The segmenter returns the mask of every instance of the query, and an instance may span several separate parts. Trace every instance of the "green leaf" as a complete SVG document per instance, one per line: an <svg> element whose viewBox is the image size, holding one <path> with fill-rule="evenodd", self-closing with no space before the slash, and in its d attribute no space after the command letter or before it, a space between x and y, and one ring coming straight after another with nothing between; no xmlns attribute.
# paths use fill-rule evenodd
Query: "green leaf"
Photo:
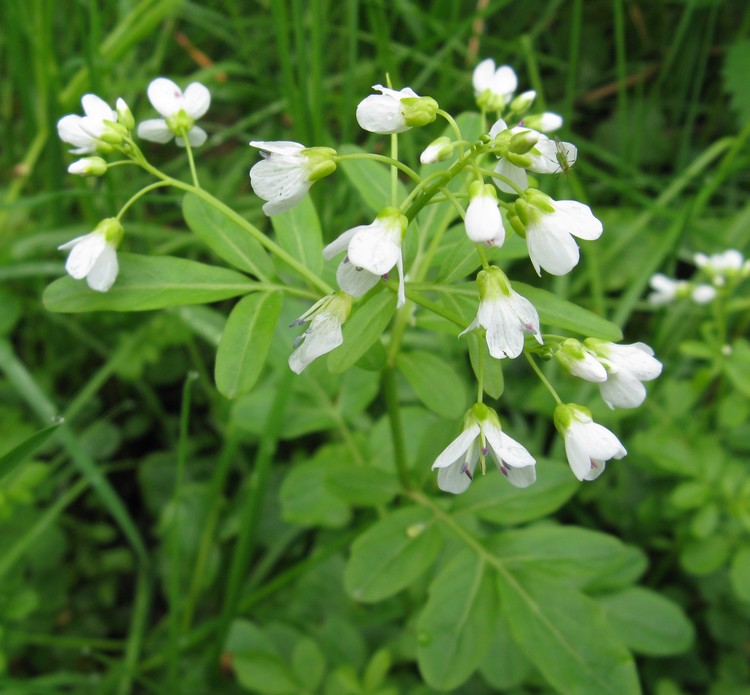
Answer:
<svg viewBox="0 0 750 695"><path fill-rule="evenodd" d="M323 267L323 240L320 222L311 197L307 196L291 209L270 218L280 246L314 273L319 275Z"/></svg>
<svg viewBox="0 0 750 695"><path fill-rule="evenodd" d="M375 602L396 594L414 581L433 564L442 546L442 537L433 523L433 517L429 511L419 507L408 507L394 512L374 524L353 543L351 555L345 570L344 581L347 592L356 600L366 602Z"/></svg>
<svg viewBox="0 0 750 695"><path fill-rule="evenodd" d="M439 415L449 419L457 419L461 417L467 408L467 397L463 379L458 376L454 367L433 354L423 351L401 352L397 360L397 366L418 397L426 407Z"/></svg>
<svg viewBox="0 0 750 695"><path fill-rule="evenodd" d="M539 314L542 323L558 327L584 336L591 337L612 341L620 341L623 337L621 329L615 324L579 306L561 298L546 290L519 282L513 281L513 289L533 303Z"/></svg>
<svg viewBox="0 0 750 695"><path fill-rule="evenodd" d="M391 199L391 168L385 164L368 159L357 159L339 162L339 167L357 191L365 204L376 214L393 203ZM338 155L366 154L365 150L353 145L342 145L338 150ZM397 187L397 200L403 200L407 194L406 187L399 181Z"/></svg>
<svg viewBox="0 0 750 695"><path fill-rule="evenodd" d="M311 461L296 464L286 476L280 490L280 498L283 519L288 522L307 526L343 527L349 521L351 515L348 506L328 489L325 482L329 466L338 450L334 447L325 447L319 451Z"/></svg>
<svg viewBox="0 0 750 695"><path fill-rule="evenodd" d="M596 602L555 579L527 573L512 573L505 571L497 574L501 609L509 623L517 644L555 690L566 695L637 695L641 692L633 658L605 620L604 611Z"/></svg>
<svg viewBox="0 0 750 695"><path fill-rule="evenodd" d="M736 110L740 124L750 123L750 93L747 88L747 77L750 72L750 40L742 39L734 43L727 48L725 62L723 68L724 89L729 94L733 108Z"/></svg>
<svg viewBox="0 0 750 695"><path fill-rule="evenodd" d="M44 444L57 429L61 425L55 424L35 433L6 453L0 459L0 479L33 456L36 451Z"/></svg>
<svg viewBox="0 0 750 695"><path fill-rule="evenodd" d="M688 541L683 548L680 554L680 562L684 569L691 574L701 576L713 573L727 562L731 551L731 542L726 536L716 534L710 537Z"/></svg>
<svg viewBox="0 0 750 695"><path fill-rule="evenodd" d="M375 506L388 503L400 492L400 486L397 480L392 474L381 469L367 466L357 466L348 461L342 461L337 464L329 466L325 481L328 489L335 495L349 504L367 506Z"/></svg>
<svg viewBox="0 0 750 695"><path fill-rule="evenodd" d="M486 340L475 332L472 332L472 336L468 341L470 361L474 373L478 380L480 372L479 365L482 364L482 376L484 391L491 397L496 399L500 397L504 390L504 377L502 364L502 360L494 358L490 355Z"/></svg>
<svg viewBox="0 0 750 695"><path fill-rule="evenodd" d="M731 587L734 594L739 600L750 604L750 545L744 545L735 553L731 561L729 572L729 578Z"/></svg>
<svg viewBox="0 0 750 695"><path fill-rule="evenodd" d="M747 340L739 339L732 346L732 351L723 363L725 373L729 378L736 389L742 393L745 397L750 398L750 344Z"/></svg>
<svg viewBox="0 0 750 695"><path fill-rule="evenodd" d="M292 660L294 672L298 682L304 684L305 689L309 692L317 692L325 674L326 666L326 662L325 657L319 646L310 637L305 637L295 645Z"/></svg>
<svg viewBox="0 0 750 695"><path fill-rule="evenodd" d="M255 384L264 365L281 310L283 297L281 292L252 294L240 300L233 309L229 316L218 347L215 368L215 379L218 391L228 398L234 398L251 390Z"/></svg>
<svg viewBox="0 0 750 695"><path fill-rule="evenodd" d="M581 486L571 473L567 465L540 460L538 464L539 474L535 484L523 489L513 487L501 476L490 474L483 476L477 476L468 490L455 500L453 510L455 514L476 515L485 520L504 525L513 525L544 517L552 513L562 506Z"/></svg>
<svg viewBox="0 0 750 695"><path fill-rule="evenodd" d="M287 695L291 693L300 692L302 684L296 680L290 666L278 656L258 651L247 651L234 656L232 660L232 667L240 684L245 687L254 691L269 695Z"/></svg>
<svg viewBox="0 0 750 695"><path fill-rule="evenodd" d="M488 571L483 559L471 550L466 550L453 559L435 578L430 585L428 601L417 623L419 641L417 655L420 670L428 685L443 690L456 688L466 681L481 662L491 642L496 614L496 601L491 579L493 575Z"/></svg>
<svg viewBox="0 0 750 695"><path fill-rule="evenodd" d="M502 611L498 611L493 628L493 632L489 648L479 668L480 674L496 692L505 692L522 684L530 674L532 667L514 640Z"/></svg>
<svg viewBox="0 0 750 695"><path fill-rule="evenodd" d="M384 289L378 293L370 297L364 304L360 305L349 319L343 324L343 344L329 353L327 364L330 371L336 373L342 372L354 365L382 335L394 312L397 299L395 295L388 290Z"/></svg>
<svg viewBox="0 0 750 695"><path fill-rule="evenodd" d="M273 262L259 242L239 223L194 194L188 192L183 199L183 215L190 229L210 248L222 259L239 269L261 278L275 275ZM255 230L260 234L260 230Z"/></svg>
<svg viewBox="0 0 750 695"><path fill-rule="evenodd" d="M599 597L598 601L604 607L608 621L626 645L635 652L651 656L670 656L684 652L690 647L694 636L693 626L678 605L655 592L641 587L629 587L618 593Z"/></svg>
<svg viewBox="0 0 750 695"><path fill-rule="evenodd" d="M180 258L165 256L148 256L122 253L118 255L120 269L116 282L107 293L92 291L83 280L78 281L68 276L54 281L44 291L43 302L47 310L55 312L81 312L106 310L117 311L145 311L185 304L199 304L210 303L248 293L254 290L256 284L245 276L234 271Z"/></svg>
<svg viewBox="0 0 750 695"><path fill-rule="evenodd" d="M619 539L604 533L573 526L544 525L504 532L491 537L484 545L510 570L531 570L549 575L557 581L581 588L611 589L625 586L636 580L646 568L646 559L640 550L622 543Z"/></svg>

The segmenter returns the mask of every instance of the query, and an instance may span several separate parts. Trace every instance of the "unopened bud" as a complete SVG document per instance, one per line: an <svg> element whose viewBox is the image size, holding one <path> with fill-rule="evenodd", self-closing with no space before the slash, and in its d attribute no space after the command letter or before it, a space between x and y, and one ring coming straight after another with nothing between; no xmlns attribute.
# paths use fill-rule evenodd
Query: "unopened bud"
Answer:
<svg viewBox="0 0 750 695"><path fill-rule="evenodd" d="M69 165L68 172L75 175L84 176L101 176L105 174L107 170L107 164L105 160L99 157L84 157Z"/></svg>

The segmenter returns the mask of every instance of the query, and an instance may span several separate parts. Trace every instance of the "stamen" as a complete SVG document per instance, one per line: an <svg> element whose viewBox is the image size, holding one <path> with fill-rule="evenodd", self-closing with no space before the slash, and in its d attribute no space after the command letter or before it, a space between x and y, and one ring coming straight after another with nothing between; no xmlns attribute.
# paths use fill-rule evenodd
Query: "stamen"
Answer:
<svg viewBox="0 0 750 695"><path fill-rule="evenodd" d="M303 341L307 335L308 331L304 331L301 335L297 337L293 343L293 349L296 349Z"/></svg>
<svg viewBox="0 0 750 695"><path fill-rule="evenodd" d="M487 456L489 452L489 448L485 446L483 446L481 450L481 453L483 457L486 457Z"/></svg>
<svg viewBox="0 0 750 695"><path fill-rule="evenodd" d="M473 476L467 465L468 464L464 464L461 469L461 473L465 474L470 480L473 480Z"/></svg>

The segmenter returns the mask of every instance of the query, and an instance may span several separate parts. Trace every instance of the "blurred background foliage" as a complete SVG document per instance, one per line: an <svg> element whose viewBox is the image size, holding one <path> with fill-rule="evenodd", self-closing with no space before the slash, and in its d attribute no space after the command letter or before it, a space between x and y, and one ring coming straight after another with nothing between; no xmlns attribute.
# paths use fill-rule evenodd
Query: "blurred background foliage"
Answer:
<svg viewBox="0 0 750 695"><path fill-rule="evenodd" d="M39 302L44 285L65 271L57 246L113 214L147 178L123 166L97 181L67 176L68 155L55 133L59 117L79 111L82 93L125 99L139 120L153 115L144 90L154 76L205 83L212 92L212 107L203 122L210 140L198 153L202 185L261 228L270 230L246 173L257 158L249 140L294 140L310 145L384 147L385 140L358 130L353 110L374 83L408 85L454 114L474 109L470 70L486 56L515 67L522 88L537 89L537 103L566 117L562 135L580 148L575 176L553 178L546 185L552 196L586 201L603 220L606 233L571 277L547 279L547 287L620 324L628 342L647 341L665 365L642 409L613 413L595 406L595 418L616 431L630 453L594 484L582 486L556 514L556 521L604 531L640 549L644 585L677 602L693 623L698 639L685 632L634 648L646 692L748 695L750 606L750 354L747 299L739 296L723 319L686 301L655 312L644 301L649 275L659 270L680 278L690 275L692 253L750 248L750 86L750 8L743 0L538 0L333 1L7 0L0 4L0 455L64 418L0 473L0 684L4 693L204 693L217 686L224 692L428 693L415 664L417 615L428 599L423 581L372 607L355 601L342 585L350 544L396 494L383 479L363 481L365 505L347 483L351 452L366 451L386 470L392 457L377 375L366 371L292 379L285 366L293 337L285 327L276 335L269 372L252 394L229 403L212 384L213 356L230 303L139 314L49 314ZM179 195L159 190L126 215L127 250L207 259L207 251L181 220ZM523 365L508 364L501 410L527 447L560 462L563 451L552 435L548 397ZM426 409L403 381L404 425L415 477L432 489L428 465L457 429L456 420ZM497 668L489 661L456 692L548 693L550 687L520 655ZM326 240L370 217L352 189L325 180L311 190ZM454 338L414 332L409 347L438 350L464 380L471 374ZM149 146L147 151L171 175L188 171L184 153L169 146ZM548 364L564 398L586 402L595 392L561 375ZM436 133L426 128L402 138L401 154L412 161ZM251 476L263 456L274 461L267 480ZM512 264L513 279L531 279L527 261ZM497 659L516 654L511 644L492 644ZM288 304L282 318L294 319L303 306Z"/></svg>

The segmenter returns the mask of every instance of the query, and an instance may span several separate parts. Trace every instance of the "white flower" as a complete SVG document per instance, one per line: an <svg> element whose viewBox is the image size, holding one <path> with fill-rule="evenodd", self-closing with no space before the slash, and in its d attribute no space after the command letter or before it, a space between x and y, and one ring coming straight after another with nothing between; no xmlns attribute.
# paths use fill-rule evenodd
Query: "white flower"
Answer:
<svg viewBox="0 0 750 695"><path fill-rule="evenodd" d="M556 427L563 437L568 462L575 476L580 480L594 480L604 471L606 460L623 458L627 452L617 437L608 429L593 422L590 411L582 406L561 403L555 408L554 419Z"/></svg>
<svg viewBox="0 0 750 695"><path fill-rule="evenodd" d="M607 378L607 371L605 367L590 350L586 349L580 341L569 337L563 341L555 354L555 358L572 374L585 380L597 383L605 382Z"/></svg>
<svg viewBox="0 0 750 695"><path fill-rule="evenodd" d="M82 104L85 116L67 115L60 119L57 124L58 135L64 142L74 145L75 149L69 151L74 154L90 154L111 149L109 145L99 138L110 129L106 122L117 123L117 113L112 109L98 96L91 94L87 94L82 97Z"/></svg>
<svg viewBox="0 0 750 695"><path fill-rule="evenodd" d="M301 325L310 320L310 326L294 343L294 351L289 358L289 366L295 373L300 374L312 361L336 348L343 343L342 325L349 316L353 299L342 291L323 298L290 326Z"/></svg>
<svg viewBox="0 0 750 695"><path fill-rule="evenodd" d="M520 219L526 218L525 231L529 255L537 274L541 275L540 267L553 275L565 275L579 262L580 250L572 236L587 240L596 240L604 230L602 224L592 213L590 208L585 204L572 200L556 201L530 188L525 195L525 200L516 201L515 207Z"/></svg>
<svg viewBox="0 0 750 695"><path fill-rule="evenodd" d="M486 243L493 246L502 246L505 239L505 232L499 208L496 194L492 185L484 184L480 181L474 181L470 188L470 202L467 208L464 221L467 235L473 243Z"/></svg>
<svg viewBox="0 0 750 695"><path fill-rule="evenodd" d="M109 218L104 220L90 233L74 239L58 247L61 251L71 249L65 267L69 275L78 280L86 278L88 286L95 291L104 292L108 291L113 284L117 276L119 268L117 259L116 250L123 236L122 226L116 218Z"/></svg>
<svg viewBox="0 0 750 695"><path fill-rule="evenodd" d="M586 350L598 360L606 370L606 380L600 382L599 387L602 398L610 408L635 408L642 404L646 396L646 390L642 382L654 380L662 373L662 363L654 357L654 351L647 345L641 342L629 345L619 345L609 342L589 338L585 342Z"/></svg>
<svg viewBox="0 0 750 695"><path fill-rule="evenodd" d="M750 261L746 261L741 253L735 249L730 249L723 252L709 256L701 253L695 254L694 259L697 266L705 271L709 276L715 286L720 287L726 285L727 281L750 275Z"/></svg>
<svg viewBox="0 0 750 695"><path fill-rule="evenodd" d="M425 125L434 121L438 106L434 99L427 97L421 97L410 88L404 88L398 91L374 84L373 89L382 93L378 95L370 95L360 102L356 111L356 117L359 124L365 131L381 134L393 134L403 132L413 127Z"/></svg>
<svg viewBox="0 0 750 695"><path fill-rule="evenodd" d="M438 485L441 490L457 494L465 491L472 481L477 462L481 459L481 470L485 472L485 458L489 453L498 467L512 485L522 488L531 485L535 480L535 460L523 446L503 432L496 412L483 404L477 403L464 416L463 432L437 457L431 469L439 469L438 478Z"/></svg>
<svg viewBox="0 0 750 695"><path fill-rule="evenodd" d="M251 185L256 195L267 201L263 206L264 213L269 216L273 216L291 208L303 199L314 182L333 172L336 168L335 158L336 153L334 149L323 147L307 148L300 143L289 141L251 141L250 145L261 150L262 160L254 165L250 171Z"/></svg>
<svg viewBox="0 0 750 695"><path fill-rule="evenodd" d="M517 76L510 66L502 66L496 69L494 60L486 59L478 64L473 72L472 79L475 95L481 108L488 110L501 110L510 100L517 87Z"/></svg>
<svg viewBox="0 0 750 695"><path fill-rule="evenodd" d="M501 118L492 127L489 134L493 140L505 133L505 145L507 149L507 156L499 156L495 171L497 175L509 180L510 184L501 178L494 178L495 183L501 191L512 194L518 194L518 189L525 190L528 186L527 170L541 174L549 174L562 173L574 165L577 158L577 149L573 144L555 139L551 139L542 133L528 127L517 126L509 129ZM501 136L500 143L504 140Z"/></svg>
<svg viewBox="0 0 750 695"><path fill-rule="evenodd" d="M347 255L337 270L337 280L344 291L353 296L360 296L371 288L396 265L399 274L398 307L404 306L405 297L402 251L401 243L408 221L397 208L387 208L379 214L374 222L368 225L361 225L346 231L323 249L323 258L330 259L346 250Z"/></svg>
<svg viewBox="0 0 750 695"><path fill-rule="evenodd" d="M207 134L203 129L195 125L195 121L206 113L210 104L210 91L203 85L197 82L189 84L184 93L172 80L161 77L155 79L149 84L147 92L151 104L165 118L147 120L140 123L137 130L138 136L146 140L159 143L165 143L175 136L177 145L185 147L185 138L192 147L200 146L207 140Z"/></svg>
<svg viewBox="0 0 750 695"><path fill-rule="evenodd" d="M699 284L692 287L690 295L693 301L699 304L709 304L716 296L717 292L714 286L703 284Z"/></svg>
<svg viewBox="0 0 750 695"><path fill-rule="evenodd" d="M480 296L480 301L477 317L460 335L464 334L481 326L486 329L486 340L490 355L501 360L506 357L515 358L523 351L525 334L532 334L541 345L543 341L541 334L538 314L532 303L511 289L510 283L504 273L494 265L481 271L477 274L477 284Z"/></svg>
<svg viewBox="0 0 750 695"><path fill-rule="evenodd" d="M650 276L649 283L653 291L647 298L647 301L654 306L661 306L672 302L687 289L688 285L685 281L678 281L668 277L665 274L657 273Z"/></svg>

